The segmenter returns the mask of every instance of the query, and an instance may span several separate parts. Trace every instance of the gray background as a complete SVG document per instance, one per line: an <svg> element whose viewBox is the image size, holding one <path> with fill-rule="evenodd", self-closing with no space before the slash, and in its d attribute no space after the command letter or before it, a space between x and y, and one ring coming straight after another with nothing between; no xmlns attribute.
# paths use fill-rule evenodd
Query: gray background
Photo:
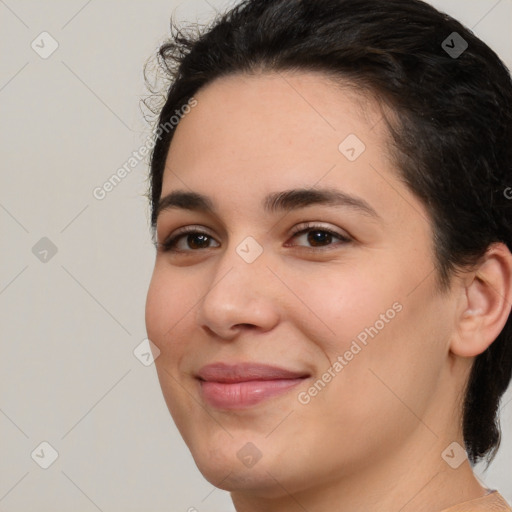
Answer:
<svg viewBox="0 0 512 512"><path fill-rule="evenodd" d="M0 224L1 230L0 302L2 353L0 360L0 512L29 511L187 511L191 506L201 512L233 510L228 493L216 489L200 475L165 406L153 365L145 366L132 352L145 339L144 304L154 258L148 227L149 210L145 200L147 163L142 161L101 201L92 195L144 142L151 131L141 114L139 102L146 94L142 77L143 64L167 35L169 16L174 11L180 19L204 22L230 2L207 0L179 2L175 0L128 1L112 0L73 1L0 0L0 47L3 53L0 74L1 152ZM512 66L512 0L442 0L431 3L461 20ZM512 457L512 392L509 388L502 407L503 444L493 465L479 477L490 487L497 488L512 503L510 464ZM51 41L38 36L45 30L59 43L56 52L44 59L30 47L33 40L41 52L51 50ZM38 446L45 440L58 452L58 458L45 470L38 465L50 461L50 449ZM41 238L47 237L58 251L53 256L49 243Z"/></svg>

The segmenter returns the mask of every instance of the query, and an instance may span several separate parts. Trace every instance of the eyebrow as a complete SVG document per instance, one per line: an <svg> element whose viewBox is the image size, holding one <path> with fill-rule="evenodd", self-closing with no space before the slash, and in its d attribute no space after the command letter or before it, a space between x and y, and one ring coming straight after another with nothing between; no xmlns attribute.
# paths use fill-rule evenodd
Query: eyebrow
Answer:
<svg viewBox="0 0 512 512"><path fill-rule="evenodd" d="M333 188L298 188L269 194L264 199L262 204L265 211L269 213L286 212L314 205L323 205L346 208L350 209L367 216L377 218L381 218L370 204L361 198ZM156 211L155 220L161 212L172 209L183 209L193 211L199 211L215 215L216 207L213 201L207 196L198 193L181 190L176 190L166 195L159 200Z"/></svg>

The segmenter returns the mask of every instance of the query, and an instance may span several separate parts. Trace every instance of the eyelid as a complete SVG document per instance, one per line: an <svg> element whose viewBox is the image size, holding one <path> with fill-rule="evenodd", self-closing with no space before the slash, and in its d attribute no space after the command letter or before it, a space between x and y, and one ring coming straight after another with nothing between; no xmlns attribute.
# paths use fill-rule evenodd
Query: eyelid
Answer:
<svg viewBox="0 0 512 512"><path fill-rule="evenodd" d="M310 231L322 231L328 233L341 241L336 244L329 244L325 246L315 247L311 247L294 244L286 244L285 246L299 247L303 250L317 253L338 248L340 246L354 241L353 237L346 233L342 233L335 229L314 221L307 221L294 226L291 231L289 237L293 238L299 235L302 235ZM192 254L196 252L200 252L213 247L207 247L200 250L195 250L191 249L185 250L174 248L180 239L188 234L203 234L219 243L206 227L198 225L188 225L177 229L170 234L163 242L156 245L166 252L186 254Z"/></svg>
<svg viewBox="0 0 512 512"><path fill-rule="evenodd" d="M210 230L201 225L186 225L171 232L171 234L165 237L161 243L157 243L157 245L164 248L172 242L176 243L178 238L188 234L193 234L197 233L204 234L215 240L215 236L211 234ZM192 251L180 251L183 252L194 252Z"/></svg>
<svg viewBox="0 0 512 512"><path fill-rule="evenodd" d="M341 233L336 229L328 227L313 221L311 221L295 226L293 229L290 238L294 238L298 236L303 236L307 233L313 231L322 231L328 233L332 236L340 240L336 243L332 243L324 246L316 247L312 247L295 244L286 244L287 247L298 247L302 251L318 254L329 251L338 249L342 246L349 244L355 241L353 237L347 233Z"/></svg>
<svg viewBox="0 0 512 512"><path fill-rule="evenodd" d="M183 234L199 232L207 234L213 237L210 230L201 225L196 225L192 224L194 225L187 225L177 229L172 232L171 235L172 237L179 236Z"/></svg>
<svg viewBox="0 0 512 512"><path fill-rule="evenodd" d="M353 238L347 233L338 231L338 229L323 225L321 222L309 221L298 224L294 227L291 232L291 236L294 236L302 231L313 230L325 231L335 235L341 238Z"/></svg>

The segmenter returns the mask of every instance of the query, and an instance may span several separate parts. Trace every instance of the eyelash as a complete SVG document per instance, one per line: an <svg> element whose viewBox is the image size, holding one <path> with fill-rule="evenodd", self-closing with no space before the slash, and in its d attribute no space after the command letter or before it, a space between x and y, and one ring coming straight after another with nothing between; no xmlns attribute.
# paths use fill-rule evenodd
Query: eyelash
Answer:
<svg viewBox="0 0 512 512"><path fill-rule="evenodd" d="M207 233L201 231L193 226L188 226L184 228L177 234L167 239L163 243L158 244L163 252L187 254L200 251L202 249L193 249L183 250L174 248L176 244L181 238L191 234L205 235L211 239L214 238ZM341 245L351 242L351 239L331 229L312 223L305 223L295 227L292 231L291 236L292 238L310 231L317 231L327 233L341 240ZM313 247L303 247L308 250L315 252L329 250L331 245L323 246L317 248ZM212 247L208 247L205 249L209 249Z"/></svg>

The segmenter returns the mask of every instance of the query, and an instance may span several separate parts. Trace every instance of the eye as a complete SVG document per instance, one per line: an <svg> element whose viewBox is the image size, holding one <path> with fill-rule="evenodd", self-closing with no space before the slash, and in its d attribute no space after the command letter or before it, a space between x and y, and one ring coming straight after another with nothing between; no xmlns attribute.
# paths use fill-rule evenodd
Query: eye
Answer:
<svg viewBox="0 0 512 512"><path fill-rule="evenodd" d="M321 248L329 248L332 244L333 237L338 239L343 244L351 242L351 239L344 235L324 226L312 223L306 223L295 227L292 233L292 238L301 238L311 245L305 247L308 249Z"/></svg>
<svg viewBox="0 0 512 512"><path fill-rule="evenodd" d="M186 226L160 244L158 244L160 248L163 252L179 253L187 253L196 252L199 250L212 248L209 242L216 240L206 232L198 230L198 226ZM298 238L305 237L305 241L311 245L307 249L321 249L331 247L334 238L337 238L342 244L351 242L351 239L344 235L324 226L312 223L305 223L295 227L292 232L292 238ZM217 242L217 245L213 247L220 247Z"/></svg>
<svg viewBox="0 0 512 512"><path fill-rule="evenodd" d="M209 243L210 240L214 240L212 236L198 229L197 226L187 226L177 231L179 232L168 238L163 243L158 244L163 252L188 252L195 251L198 249L210 248ZM180 245L182 238L185 243Z"/></svg>

